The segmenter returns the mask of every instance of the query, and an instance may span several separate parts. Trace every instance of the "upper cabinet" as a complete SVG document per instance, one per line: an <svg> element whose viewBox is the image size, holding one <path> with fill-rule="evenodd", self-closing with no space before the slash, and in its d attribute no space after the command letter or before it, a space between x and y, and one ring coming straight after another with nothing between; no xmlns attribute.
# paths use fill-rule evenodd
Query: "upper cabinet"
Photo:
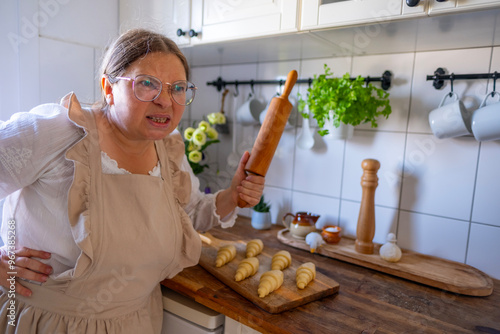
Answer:
<svg viewBox="0 0 500 334"><path fill-rule="evenodd" d="M431 0L429 6L429 15L440 14L444 13L465 11L474 10L486 9L491 8L500 7L500 0L440 0L442 1L435 0Z"/></svg>
<svg viewBox="0 0 500 334"><path fill-rule="evenodd" d="M299 0L254 0L250 1L236 0L156 0L152 1L134 0L120 0L120 30L123 31L130 28L140 27L149 28L163 33L174 40L179 45L196 44L263 36L288 32L298 32L298 16Z"/></svg>
<svg viewBox="0 0 500 334"><path fill-rule="evenodd" d="M373 23L408 17L422 16L426 16L426 4L428 0L341 0L302 0L301 17L301 30L307 30L351 25L367 23Z"/></svg>
<svg viewBox="0 0 500 334"><path fill-rule="evenodd" d="M191 16L196 13L196 9L191 7L191 0L186 0L182 1L176 0L147 1L139 0L120 0L119 6L120 24L120 33L129 29L136 28L145 28L159 32L174 40L179 45L185 45L190 43L189 32L192 26Z"/></svg>
<svg viewBox="0 0 500 334"><path fill-rule="evenodd" d="M250 1L236 0L193 0L193 8L197 5L203 8L202 18L201 39L199 42L211 42L262 36L298 31L298 18L299 0L254 0Z"/></svg>
<svg viewBox="0 0 500 334"><path fill-rule="evenodd" d="M500 7L500 0L301 0L134 0L119 0L120 10L120 32L130 28L143 27L158 31L173 39L180 46L184 46L245 39L300 31L319 30L365 24L382 24L395 20L473 10Z"/></svg>

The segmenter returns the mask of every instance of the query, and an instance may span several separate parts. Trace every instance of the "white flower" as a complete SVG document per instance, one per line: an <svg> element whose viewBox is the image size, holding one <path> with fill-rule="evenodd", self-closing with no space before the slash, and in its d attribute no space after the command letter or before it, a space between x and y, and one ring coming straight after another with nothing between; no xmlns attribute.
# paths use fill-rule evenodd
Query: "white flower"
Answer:
<svg viewBox="0 0 500 334"><path fill-rule="evenodd" d="M210 127L209 127L206 132L207 135L209 139L214 140L216 140L218 137L218 133L214 128Z"/></svg>
<svg viewBox="0 0 500 334"><path fill-rule="evenodd" d="M188 127L184 132L184 138L189 141L192 137L194 132L195 132L195 129L191 127Z"/></svg>
<svg viewBox="0 0 500 334"><path fill-rule="evenodd" d="M202 146L206 143L206 139L207 137L204 131L199 128L197 129L196 129L192 135L192 140L195 145L199 145Z"/></svg>
<svg viewBox="0 0 500 334"><path fill-rule="evenodd" d="M202 159L202 153L200 151L196 150L189 153L188 158L191 162L196 163L200 162Z"/></svg>
<svg viewBox="0 0 500 334"><path fill-rule="evenodd" d="M205 132L211 127L209 123L205 121L200 121L199 126L198 124L198 129L200 129Z"/></svg>

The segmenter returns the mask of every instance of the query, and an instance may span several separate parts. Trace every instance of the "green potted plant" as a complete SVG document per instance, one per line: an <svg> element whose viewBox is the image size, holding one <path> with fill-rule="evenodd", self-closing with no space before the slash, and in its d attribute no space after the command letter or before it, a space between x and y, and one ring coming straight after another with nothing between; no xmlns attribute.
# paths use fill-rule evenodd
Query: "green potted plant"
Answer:
<svg viewBox="0 0 500 334"><path fill-rule="evenodd" d="M392 111L389 101L389 93L370 84L366 85L364 79L359 76L352 81L348 72L343 77L334 77L329 67L325 63L324 67L325 73L318 76L315 75L311 85L308 89L308 94L307 101L300 99L299 106L299 110L303 110L306 103L314 119L316 119L319 129L318 133L322 136L329 134L328 125L337 128L343 124L354 126L366 123L370 123L372 127L378 127L377 120L380 116L388 117ZM302 112L302 116L306 118L310 117L308 113Z"/></svg>
<svg viewBox="0 0 500 334"><path fill-rule="evenodd" d="M253 207L251 220L251 224L253 228L258 229L269 229L271 226L271 221L270 210L271 206L269 203L265 202L264 195L262 195L258 204Z"/></svg>

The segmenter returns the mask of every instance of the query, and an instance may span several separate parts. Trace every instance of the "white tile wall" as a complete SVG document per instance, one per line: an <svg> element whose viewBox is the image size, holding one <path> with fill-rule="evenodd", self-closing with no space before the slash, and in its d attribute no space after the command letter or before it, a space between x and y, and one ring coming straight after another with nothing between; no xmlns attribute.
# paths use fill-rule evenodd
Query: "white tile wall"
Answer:
<svg viewBox="0 0 500 334"><path fill-rule="evenodd" d="M40 86L40 91L41 103L58 103L62 97L71 91L74 91L80 102L85 103L93 103L95 100L95 84L96 82L94 73L87 70L94 68L94 49L89 47L45 38L40 38L40 80L46 84Z"/></svg>
<svg viewBox="0 0 500 334"><path fill-rule="evenodd" d="M493 225L500 227L500 207L499 203L500 195L500 179L498 175L500 163L500 141L481 142L478 165L472 213L472 221Z"/></svg>
<svg viewBox="0 0 500 334"><path fill-rule="evenodd" d="M405 158L405 169L402 192L401 209L465 220L469 220L471 213L479 145L474 138L456 138L445 140L440 140L431 135L413 134L408 134Z"/></svg>
<svg viewBox="0 0 500 334"><path fill-rule="evenodd" d="M500 145L498 141L479 143L471 136L440 140L434 137L428 124L428 113L438 105L443 95L450 91L450 82L446 81L443 89L437 91L426 77L440 67L457 74L478 73L500 70L500 48L479 47L333 58L306 59L289 61L249 63L220 67L223 79L232 80L249 80L253 67L257 68L256 79L269 79L284 78L290 69L298 69L300 79L323 73L323 64L327 63L337 75L350 71L354 75L380 76L386 69L394 73L390 91L393 114L386 120L380 120L378 128L373 129L365 125L356 128L352 140L333 141L317 136L314 147L310 150L298 149L295 144L301 122L285 131L267 176L265 193L273 206L273 223L280 223L282 214L289 209L293 212L312 211L321 215L318 225L336 223L343 227L345 236L355 236L362 190L360 184L362 172L361 163L363 159L374 158L380 161L379 185L376 191L376 230L374 242L383 243L388 232L397 233L400 246L419 252L473 265L499 279L498 258L487 259L490 254L500 254L500 243L492 241L500 232L499 214L500 178L496 167L500 162ZM475 110L488 90L488 80L456 80L453 86L469 111ZM219 66L193 68L199 85L217 79L214 75L203 77L202 73L209 71L215 74ZM279 90L276 86L261 86L255 88L257 95L267 101ZM237 129L250 137L256 135L259 126L241 127ZM227 143L221 143L219 161L223 162L230 150ZM294 87L294 92L306 93L307 83ZM244 101L235 99L229 108L236 108ZM250 215L250 210L242 210L243 214ZM491 38L494 28L490 27L489 33ZM246 140L240 136L239 141Z"/></svg>
<svg viewBox="0 0 500 334"><path fill-rule="evenodd" d="M28 0L38 2L38 14L40 18L40 23L39 28L41 36L94 47L104 48L116 35L118 31L118 0L109 0L105 1L95 0L78 1L62 0L45 1Z"/></svg>
<svg viewBox="0 0 500 334"><path fill-rule="evenodd" d="M470 233L468 250L466 263L475 267L496 278L500 277L500 253L498 250L498 240L500 240L500 228L481 224L472 223Z"/></svg>
<svg viewBox="0 0 500 334"><path fill-rule="evenodd" d="M402 133L375 131L367 131L355 130L355 134L353 138L347 141L342 182L342 198L351 200L360 201L362 193L360 182L363 171L361 164L364 159L375 159L379 161L381 166L378 172L379 182L375 195L375 204L397 208L399 203L400 191L401 185L398 178L401 173L402 169L400 161L404 154L405 135Z"/></svg>
<svg viewBox="0 0 500 334"><path fill-rule="evenodd" d="M422 253L436 256L459 262L464 262L467 248L467 244L469 229L469 222L440 217L424 214L401 211L398 227L398 243L402 248L409 249Z"/></svg>
<svg viewBox="0 0 500 334"><path fill-rule="evenodd" d="M355 236L361 196L361 161L367 157L380 160L379 185L376 191L376 229L374 241L382 244L388 232L397 233L400 246L420 252L470 264L496 278L500 278L500 226L499 219L500 175L497 167L500 162L500 141L478 143L472 136L454 139L438 140L431 134L427 115L450 89L449 81L442 90L437 90L425 78L440 66L453 73L480 73L500 71L500 10L481 14L473 13L446 18L412 21L408 24L389 24L363 45L358 37L362 30L339 30L315 33L311 38L287 36L273 49L247 51L244 42L233 43L239 50L220 53L217 45L207 45L204 49L212 49L215 60L231 56L224 65L194 66L192 80L200 87L195 103L187 109L183 125L198 121L208 113L220 110L221 92L205 84L221 76L226 80L271 79L284 78L291 69L299 70L299 79L322 73L326 62L337 76L349 71L352 75L379 76L386 70L392 71L391 103L394 113L386 120L380 120L377 130L365 125L356 128L353 139L333 141L317 136L315 146L307 151L296 148L295 143L301 121L285 131L267 176L265 194L272 205L273 223L279 223L286 212L311 211L321 215L318 226L328 223L340 224L346 236ZM15 67L12 80L29 95L11 90L0 92L0 106L14 105L21 110L26 110L41 102L58 98L68 90L77 90L79 94L97 97L98 90L92 82L103 45L118 32L117 0L106 2L94 0L89 2L61 1L58 8L43 9L37 0L6 0L0 4L2 19L0 26L2 47L6 45L5 35L11 28L28 41L20 45L18 56L8 51L1 59ZM220 136L221 142L209 150L211 168L202 177L202 187L208 183L214 190L227 186L234 171L227 166L227 157L232 149L232 127L230 134ZM475 109L492 84L486 80L455 81L454 88L470 112ZM236 126L238 154L250 148L260 126ZM250 91L250 86L241 86L237 97L232 86L224 108L230 122L236 108L244 102ZM266 104L279 90L279 86L255 86L255 95ZM44 11L46 18L35 30L29 31L29 24L35 15ZM294 44L305 46L300 52L280 53L280 46ZM307 83L294 87L291 97L306 93ZM194 62L204 57L193 48L186 51ZM66 77L66 69L76 62L80 68L73 67L74 78ZM411 23L416 21L418 28L407 32L403 29L414 27ZM394 42L403 38L405 43L402 48ZM6 96L19 101L5 104ZM240 212L249 216L251 211L247 209Z"/></svg>
<svg viewBox="0 0 500 334"><path fill-rule="evenodd" d="M19 71L18 46L22 39L19 33L17 22L18 6L16 1L2 1L0 4L0 13L2 13L2 20L0 20L0 45L2 45L2 51L0 54L0 64L10 64L1 68L3 76L9 79L1 84L1 89L4 93L0 95L0 120L7 119L14 111L19 110L20 87L19 82Z"/></svg>

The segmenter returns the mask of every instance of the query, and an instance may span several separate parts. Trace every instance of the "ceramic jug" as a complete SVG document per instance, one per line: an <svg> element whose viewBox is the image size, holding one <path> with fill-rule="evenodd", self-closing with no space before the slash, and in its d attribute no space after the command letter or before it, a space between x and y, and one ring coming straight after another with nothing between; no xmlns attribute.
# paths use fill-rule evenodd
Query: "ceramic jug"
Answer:
<svg viewBox="0 0 500 334"><path fill-rule="evenodd" d="M304 239L306 235L312 232L316 232L316 223L320 216L318 215L306 212L297 212L296 214L290 213L285 214L282 219L283 225L287 227L293 237L297 238ZM293 220L289 223L286 218L289 216L293 217Z"/></svg>

